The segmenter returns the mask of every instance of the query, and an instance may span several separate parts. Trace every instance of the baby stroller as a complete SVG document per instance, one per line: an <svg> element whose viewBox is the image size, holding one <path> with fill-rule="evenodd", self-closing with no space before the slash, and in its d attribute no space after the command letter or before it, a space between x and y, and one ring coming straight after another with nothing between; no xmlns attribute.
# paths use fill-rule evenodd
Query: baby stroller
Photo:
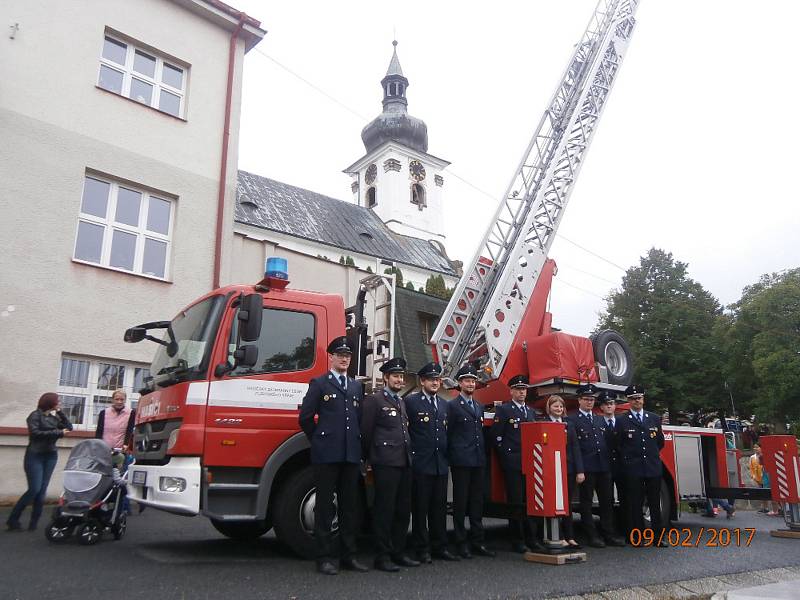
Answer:
<svg viewBox="0 0 800 600"><path fill-rule="evenodd" d="M101 439L87 439L77 444L72 450L66 464L63 476L64 489L51 521L45 530L45 537L52 542L61 542L76 534L81 544L90 545L97 543L105 532L110 531L116 541L124 536L127 526L127 516L122 509L122 502L125 491L125 481L114 467L112 460L112 449Z"/></svg>

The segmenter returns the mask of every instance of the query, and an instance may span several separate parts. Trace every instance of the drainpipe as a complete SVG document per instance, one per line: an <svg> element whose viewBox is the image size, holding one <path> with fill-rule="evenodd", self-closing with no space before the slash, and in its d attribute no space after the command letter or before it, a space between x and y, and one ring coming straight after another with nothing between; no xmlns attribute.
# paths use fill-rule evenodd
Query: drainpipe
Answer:
<svg viewBox="0 0 800 600"><path fill-rule="evenodd" d="M221 155L215 239L215 248L213 282L213 289L220 288L222 242L225 203L226 177L228 164L228 148L229 144L231 112L236 44L238 37L248 17L244 12L239 12L238 23L231 35L229 49L227 84Z"/></svg>

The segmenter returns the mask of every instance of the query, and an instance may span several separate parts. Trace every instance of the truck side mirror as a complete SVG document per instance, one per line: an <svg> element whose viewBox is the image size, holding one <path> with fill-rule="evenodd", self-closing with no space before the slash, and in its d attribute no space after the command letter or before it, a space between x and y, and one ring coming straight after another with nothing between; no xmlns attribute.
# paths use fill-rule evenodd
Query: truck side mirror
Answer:
<svg viewBox="0 0 800 600"><path fill-rule="evenodd" d="M131 327L125 331L124 338L125 343L137 343L145 339L146 333L146 329L142 327Z"/></svg>
<svg viewBox="0 0 800 600"><path fill-rule="evenodd" d="M257 345L245 345L239 347L233 354L236 367L242 366L251 367L255 366L257 362L259 354Z"/></svg>
<svg viewBox="0 0 800 600"><path fill-rule="evenodd" d="M263 300L261 294L250 294L243 297L241 301L238 314L238 318L240 322L240 340L247 342L253 342L258 340L261 330L263 311Z"/></svg>

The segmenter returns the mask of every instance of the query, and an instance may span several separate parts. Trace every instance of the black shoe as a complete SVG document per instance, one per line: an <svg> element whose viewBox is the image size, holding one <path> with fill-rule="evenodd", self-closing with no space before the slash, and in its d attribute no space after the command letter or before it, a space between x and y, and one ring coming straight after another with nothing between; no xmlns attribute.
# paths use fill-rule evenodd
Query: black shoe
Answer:
<svg viewBox="0 0 800 600"><path fill-rule="evenodd" d="M621 547L625 546L625 542L623 538L618 536L610 536L605 539L606 546L612 546Z"/></svg>
<svg viewBox="0 0 800 600"><path fill-rule="evenodd" d="M6 523L7 527L7 531L11 532L14 531L22 531L22 527L20 523L16 522L8 522Z"/></svg>
<svg viewBox="0 0 800 600"><path fill-rule="evenodd" d="M604 541L600 538L594 537L595 538L590 538L588 542L588 545L595 548L602 548L606 547L606 545Z"/></svg>
<svg viewBox="0 0 800 600"><path fill-rule="evenodd" d="M516 542L511 544L511 548L512 552L523 554L531 550L526 545L521 542Z"/></svg>
<svg viewBox="0 0 800 600"><path fill-rule="evenodd" d="M334 575L338 574L338 569L332 562L328 561L322 561L317 566L317 572L327 575Z"/></svg>
<svg viewBox="0 0 800 600"><path fill-rule="evenodd" d="M409 567L415 567L420 566L421 563L418 561L413 559L406 555L401 555L399 556L392 557L392 562L400 566Z"/></svg>
<svg viewBox="0 0 800 600"><path fill-rule="evenodd" d="M468 547L467 546L463 546L458 550L458 554L461 558L466 559L471 559L473 556Z"/></svg>
<svg viewBox="0 0 800 600"><path fill-rule="evenodd" d="M533 540L528 542L527 546L530 548L530 551L539 553L546 552L547 548L543 544L537 540Z"/></svg>
<svg viewBox="0 0 800 600"><path fill-rule="evenodd" d="M401 569L388 558L375 559L374 568L377 570L387 572L397 572Z"/></svg>
<svg viewBox="0 0 800 600"><path fill-rule="evenodd" d="M426 552L420 552L422 553L418 553L417 558L420 563L429 564L433 563L432 562L432 555Z"/></svg>
<svg viewBox="0 0 800 600"><path fill-rule="evenodd" d="M496 557L496 552L488 548L483 544L476 544L478 545L473 545L471 549L473 554L482 556L487 557Z"/></svg>
<svg viewBox="0 0 800 600"><path fill-rule="evenodd" d="M460 557L452 553L446 549L440 552L436 552L432 555L434 559L454 562L455 561L460 561Z"/></svg>
<svg viewBox="0 0 800 600"><path fill-rule="evenodd" d="M352 559L345 559L341 560L340 564L342 569L359 572L368 572L369 568L365 565L361 563L358 560L350 558Z"/></svg>

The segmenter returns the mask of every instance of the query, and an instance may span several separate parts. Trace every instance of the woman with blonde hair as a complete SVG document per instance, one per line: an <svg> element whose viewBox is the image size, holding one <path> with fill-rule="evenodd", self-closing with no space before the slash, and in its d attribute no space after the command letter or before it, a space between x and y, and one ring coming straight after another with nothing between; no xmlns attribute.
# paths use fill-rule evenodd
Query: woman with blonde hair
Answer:
<svg viewBox="0 0 800 600"><path fill-rule="evenodd" d="M560 395L550 395L546 402L546 409L547 419L553 422L563 423L566 429L567 435L566 451L567 461L568 494L569 498L570 511L568 515L560 519L564 535L565 545L573 549L577 549L581 547L574 538L574 531L571 507L572 501L577 489L577 485L585 480L583 469L582 457L576 433L573 424L565 420L566 414L565 402Z"/></svg>

